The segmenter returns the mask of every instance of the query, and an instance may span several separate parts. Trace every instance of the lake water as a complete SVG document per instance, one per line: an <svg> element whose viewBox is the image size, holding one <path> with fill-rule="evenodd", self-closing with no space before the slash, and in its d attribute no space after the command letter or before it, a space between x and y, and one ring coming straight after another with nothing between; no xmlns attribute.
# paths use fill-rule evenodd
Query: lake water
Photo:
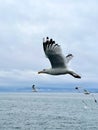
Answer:
<svg viewBox="0 0 98 130"><path fill-rule="evenodd" d="M98 130L98 103L95 103L93 97L89 95L85 95L80 93L0 93L0 130ZM98 94L95 94L96 99L98 99Z"/></svg>

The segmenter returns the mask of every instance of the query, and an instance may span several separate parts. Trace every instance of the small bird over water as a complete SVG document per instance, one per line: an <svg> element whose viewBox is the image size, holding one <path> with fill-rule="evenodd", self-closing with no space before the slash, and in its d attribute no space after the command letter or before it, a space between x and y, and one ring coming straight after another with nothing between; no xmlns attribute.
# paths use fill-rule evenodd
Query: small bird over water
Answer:
<svg viewBox="0 0 98 130"><path fill-rule="evenodd" d="M35 85L32 85L32 92L37 92L36 87L35 89Z"/></svg>
<svg viewBox="0 0 98 130"><path fill-rule="evenodd" d="M37 72L39 73L37 74L44 73L52 75L58 75L69 74L76 78L81 78L81 76L76 73L72 70L67 67L69 66L67 66L69 62L73 57L73 55L71 54L69 54L65 57L62 53L62 49L61 51L60 45L56 44L54 40L53 39L49 39L47 36L46 40L44 37L43 42L43 49L47 58L48 58L51 64L51 68L49 69L42 69L44 70Z"/></svg>

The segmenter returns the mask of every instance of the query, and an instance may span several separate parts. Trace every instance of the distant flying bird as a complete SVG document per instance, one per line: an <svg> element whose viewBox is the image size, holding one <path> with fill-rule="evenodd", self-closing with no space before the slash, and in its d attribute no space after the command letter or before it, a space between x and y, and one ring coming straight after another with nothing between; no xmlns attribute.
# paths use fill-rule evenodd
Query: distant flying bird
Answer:
<svg viewBox="0 0 98 130"><path fill-rule="evenodd" d="M80 76L72 70L68 68L67 63L68 65L69 61L73 58L73 55L71 54L69 54L65 57L62 53L60 46L61 45L56 44L54 40L53 42L53 39L49 39L47 36L46 41L44 38L43 41L43 49L47 58L48 58L50 62L52 67L49 69L43 69L43 70L38 72L38 74L43 73L49 74L52 75L58 75L69 74L76 78L81 78L81 76Z"/></svg>
<svg viewBox="0 0 98 130"><path fill-rule="evenodd" d="M84 89L84 94L89 95L90 93L88 90Z"/></svg>
<svg viewBox="0 0 98 130"><path fill-rule="evenodd" d="M32 92L37 92L36 87L35 89L35 85L32 85Z"/></svg>
<svg viewBox="0 0 98 130"><path fill-rule="evenodd" d="M88 90L84 89L81 87L75 87L75 88L79 93L83 93L82 92L86 95L90 95L94 98L94 102L97 103L97 99L96 101L94 94L90 93ZM84 102L83 99L82 102ZM85 104L86 104L86 103L85 102Z"/></svg>

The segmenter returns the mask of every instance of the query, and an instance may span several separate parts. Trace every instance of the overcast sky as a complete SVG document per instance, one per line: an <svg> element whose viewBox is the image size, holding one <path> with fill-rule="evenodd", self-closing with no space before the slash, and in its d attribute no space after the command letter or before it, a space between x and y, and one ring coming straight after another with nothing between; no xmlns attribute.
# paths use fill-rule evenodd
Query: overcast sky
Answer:
<svg viewBox="0 0 98 130"><path fill-rule="evenodd" d="M55 85L64 83L71 83L75 82L78 83L87 82L98 83L98 57L97 59L98 53L98 0L0 0L0 86L24 86L24 85L28 86L32 84L42 85L47 84ZM70 67L76 71L76 72L82 76L82 79L76 79L69 75L56 76L44 75L38 75L37 72L45 68L51 68L50 63L46 57L43 51L42 44L42 39L47 36L54 39L57 43L61 45L62 50L65 55L71 52L74 56L70 63Z"/></svg>

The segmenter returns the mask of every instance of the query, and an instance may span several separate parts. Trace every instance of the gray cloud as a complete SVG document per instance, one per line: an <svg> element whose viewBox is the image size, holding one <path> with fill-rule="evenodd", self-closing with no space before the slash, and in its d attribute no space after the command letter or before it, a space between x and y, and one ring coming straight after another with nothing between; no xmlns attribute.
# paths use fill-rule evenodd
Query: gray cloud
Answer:
<svg viewBox="0 0 98 130"><path fill-rule="evenodd" d="M42 39L44 36L48 36L52 37L60 44L65 55L68 53L73 53L74 57L70 66L74 69L75 67L77 71L83 75L83 80L80 82L87 81L97 81L96 76L98 72L97 67L98 62L96 57L98 54L97 48L98 36L97 38L98 32L98 7L97 9L98 1L96 0L81 0L83 1L64 0L58 1L60 0L44 0L40 1L38 0L34 1L30 0L23 0L25 1L19 0L1 0L0 3L0 41L0 70L1 74L0 75L0 79L2 83L6 80L10 84L16 80L20 83L21 82L25 81L29 82L33 81L32 76L37 77L39 82L50 82L52 78L54 78L53 82L57 82L60 77L59 81L66 82L64 76L58 77L53 77L46 75L44 76L45 80L41 77L36 74L36 76L32 73L44 68L50 67L49 61L45 57L42 47ZM68 77L67 81L72 82L77 80ZM7 73L11 78L6 78L9 76L2 76ZM17 75L14 70L18 71ZM28 74L28 70L31 72ZM26 81L23 75L25 75ZM21 74L21 78L19 78L20 76Z"/></svg>

